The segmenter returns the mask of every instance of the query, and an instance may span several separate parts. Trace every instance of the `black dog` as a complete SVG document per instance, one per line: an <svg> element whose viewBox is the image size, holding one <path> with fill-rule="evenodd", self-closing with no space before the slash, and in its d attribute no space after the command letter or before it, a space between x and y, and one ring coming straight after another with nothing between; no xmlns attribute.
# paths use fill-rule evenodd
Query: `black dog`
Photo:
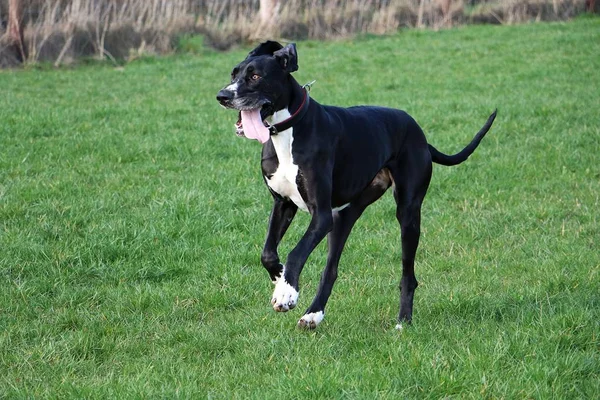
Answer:
<svg viewBox="0 0 600 400"><path fill-rule="evenodd" d="M417 284L414 272L414 261L420 234L421 206L430 182L433 162L444 165L455 165L467 160L490 128L496 116L495 111L469 145L456 155L445 155L428 144L420 127L406 112L389 108L365 106L345 108L322 105L309 98L307 91L290 74L298 69L295 44L284 46L276 42L268 41L258 46L232 71L230 84L218 93L217 99L224 107L240 110L240 119L236 125L238 135L259 140L263 144L262 155L263 177L274 199L266 240L261 260L276 287L271 302L275 311L288 311L297 305L300 272L311 252L327 234L328 240L328 256L316 296L297 325L314 329L323 319L325 306L337 276L338 263L345 243L353 226L368 205L378 200L391 185L397 206L396 215L401 227L402 260L401 296L398 329L403 321L411 322L414 292ZM289 255L285 267L280 261L277 248L299 207L313 217L306 232ZM265 122L270 116L270 124Z"/></svg>

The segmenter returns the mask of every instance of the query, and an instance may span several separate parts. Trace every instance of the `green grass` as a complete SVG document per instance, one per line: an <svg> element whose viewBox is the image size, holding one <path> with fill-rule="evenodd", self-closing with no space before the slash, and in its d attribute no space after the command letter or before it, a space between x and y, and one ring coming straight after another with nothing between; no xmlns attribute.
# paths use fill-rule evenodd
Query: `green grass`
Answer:
<svg viewBox="0 0 600 400"><path fill-rule="evenodd" d="M391 194L369 208L350 236L325 320L314 333L297 330L294 326L314 294L326 256L324 244L313 253L302 276L299 307L286 314L274 314L269 303L272 286L259 261L271 200L260 176L260 144L234 137L235 113L220 109L213 96L228 81L229 71L249 50L136 61L119 70L102 64L70 70L0 71L0 397L15 398L528 398L597 398L600 391L600 169L599 164L600 18L572 22L515 26L475 26L436 32L409 31L385 38L365 37L350 41L299 43L299 82L317 81L311 94L321 102L336 105L375 104L404 108L419 121L432 144L447 153L462 149L496 106L500 112L493 128L469 162L454 168L436 167L424 208L423 233L416 268L420 286L416 292L414 325L400 333L394 330L400 273L399 233ZM279 252L285 257L307 226L308 215L298 215Z"/></svg>

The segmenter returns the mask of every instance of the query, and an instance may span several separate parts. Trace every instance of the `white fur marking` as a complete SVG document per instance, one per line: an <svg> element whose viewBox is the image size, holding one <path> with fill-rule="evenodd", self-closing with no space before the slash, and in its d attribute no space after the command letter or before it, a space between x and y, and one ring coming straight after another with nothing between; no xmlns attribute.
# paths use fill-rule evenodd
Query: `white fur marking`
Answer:
<svg viewBox="0 0 600 400"><path fill-rule="evenodd" d="M272 281L272 282L275 286L279 280L280 280L283 275L284 268L283 270L282 268L282 270ZM285 269L285 266L284 267Z"/></svg>
<svg viewBox="0 0 600 400"><path fill-rule="evenodd" d="M321 323L324 318L324 313L323 311L319 311L315 313L310 313L306 314L299 320L298 325L301 327L305 327L310 329L314 329L315 328Z"/></svg>
<svg viewBox="0 0 600 400"><path fill-rule="evenodd" d="M239 87L239 83L238 82L234 82L226 87L225 89L234 92L236 94Z"/></svg>
<svg viewBox="0 0 600 400"><path fill-rule="evenodd" d="M299 192L296 182L296 178L298 174L298 165L294 164L292 154L293 132L293 127L270 137L275 149L279 163L277 170L271 177L266 179L269 187L278 194L289 199L293 202L301 209L308 212L308 208ZM290 117L289 111L285 109L275 113L272 118L272 124L280 122Z"/></svg>
<svg viewBox="0 0 600 400"><path fill-rule="evenodd" d="M294 308L296 306L298 298L298 293L292 286L288 284L286 280L282 277L277 281L271 302L275 311L281 312L282 311L284 312Z"/></svg>
<svg viewBox="0 0 600 400"><path fill-rule="evenodd" d="M347 203L339 207L333 208L332 211L340 211L346 208L351 204L349 203Z"/></svg>
<svg viewBox="0 0 600 400"><path fill-rule="evenodd" d="M395 328L396 330L401 331L403 330L403 327L401 323L398 323Z"/></svg>

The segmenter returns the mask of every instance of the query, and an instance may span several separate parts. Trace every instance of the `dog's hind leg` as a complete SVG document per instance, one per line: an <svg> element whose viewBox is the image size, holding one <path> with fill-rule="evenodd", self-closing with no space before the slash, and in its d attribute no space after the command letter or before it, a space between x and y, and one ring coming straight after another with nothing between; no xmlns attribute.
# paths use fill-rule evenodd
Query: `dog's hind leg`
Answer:
<svg viewBox="0 0 600 400"><path fill-rule="evenodd" d="M402 256L402 276L400 284L401 295L397 329L402 329L402 322L410 323L412 319L414 293L418 283L415 276L414 263L420 236L421 212L421 206L429 184L432 172L431 157L426 147L422 152L416 151L406 154L392 171L395 184L394 195L397 205L396 216L401 228Z"/></svg>
<svg viewBox="0 0 600 400"><path fill-rule="evenodd" d="M368 205L379 199L392 183L391 177L388 170L384 169L379 173L368 187L361 194L358 198L351 202L349 206L339 211L334 211L333 216L334 220L332 229L327 236L328 250L328 254L326 266L322 274L317 293L312 303L298 323L298 326L302 328L314 329L323 320L325 307L338 274L338 265L345 244L354 225Z"/></svg>
<svg viewBox="0 0 600 400"><path fill-rule="evenodd" d="M296 213L298 208L293 202L281 199L275 197L269 221L268 229L264 247L261 256L261 261L264 267L268 272L273 283L276 284L283 273L283 266L280 261L277 249L280 242L283 236L287 230Z"/></svg>
<svg viewBox="0 0 600 400"><path fill-rule="evenodd" d="M355 208L351 205L346 208L337 212L333 212L334 221L332 231L327 235L328 253L326 266L322 274L318 289L317 294L312 303L298 323L298 327L313 329L323 320L325 306L329 297L338 274L338 264L343 248L355 222L360 216L363 210Z"/></svg>

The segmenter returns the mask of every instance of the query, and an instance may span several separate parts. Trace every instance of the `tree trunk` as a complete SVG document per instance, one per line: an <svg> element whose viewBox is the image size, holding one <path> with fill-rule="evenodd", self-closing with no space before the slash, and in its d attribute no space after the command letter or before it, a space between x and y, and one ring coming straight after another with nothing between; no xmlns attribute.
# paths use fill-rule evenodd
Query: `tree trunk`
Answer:
<svg viewBox="0 0 600 400"><path fill-rule="evenodd" d="M278 0L260 0L259 10L260 24L264 26L268 26L274 24L274 18L276 17L275 13L277 5Z"/></svg>
<svg viewBox="0 0 600 400"><path fill-rule="evenodd" d="M23 26L23 0L9 0L8 5L8 23L7 36L9 45L13 50L16 57L21 63L26 61L27 57L27 51L24 39Z"/></svg>
<svg viewBox="0 0 600 400"><path fill-rule="evenodd" d="M417 23L416 27L419 28L423 28L423 20L424 4L424 0L420 0L419 3L417 19Z"/></svg>
<svg viewBox="0 0 600 400"><path fill-rule="evenodd" d="M264 39L269 38L275 33L275 29L277 22L279 11L279 0L260 0L259 7L259 18L256 35L255 34L256 38L262 38Z"/></svg>

